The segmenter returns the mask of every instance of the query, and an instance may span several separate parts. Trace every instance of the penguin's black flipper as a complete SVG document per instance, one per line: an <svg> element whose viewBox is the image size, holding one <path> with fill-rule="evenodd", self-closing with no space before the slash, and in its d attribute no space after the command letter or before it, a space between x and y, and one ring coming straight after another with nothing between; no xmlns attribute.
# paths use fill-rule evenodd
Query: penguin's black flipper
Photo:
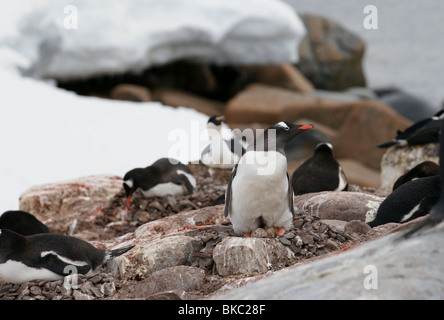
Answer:
<svg viewBox="0 0 444 320"><path fill-rule="evenodd" d="M57 274L62 276L66 276L73 273L84 274L88 273L91 269L90 264L80 265L71 264L60 259L60 257L55 254L49 252L47 253L39 259L39 263L33 263L33 261L30 261L26 264L30 266L30 267L39 268L43 265L45 265L45 268Z"/></svg>
<svg viewBox="0 0 444 320"><path fill-rule="evenodd" d="M187 190L189 194L193 194L196 190L191 183L188 178L184 174L180 174L176 177L173 177L172 180L175 183L184 185Z"/></svg>
<svg viewBox="0 0 444 320"><path fill-rule="evenodd" d="M288 172L287 172L288 190L287 195L288 203L290 211L294 217L294 194L292 186Z"/></svg>
<svg viewBox="0 0 444 320"><path fill-rule="evenodd" d="M396 140L393 140L383 143L380 144L375 147L379 148L389 148L391 146L398 144L398 141Z"/></svg>
<svg viewBox="0 0 444 320"><path fill-rule="evenodd" d="M233 169L229 177L226 193L225 199L224 216L225 217L226 217L230 214L231 210L232 188L232 182L236 174L237 169L238 165L236 164Z"/></svg>

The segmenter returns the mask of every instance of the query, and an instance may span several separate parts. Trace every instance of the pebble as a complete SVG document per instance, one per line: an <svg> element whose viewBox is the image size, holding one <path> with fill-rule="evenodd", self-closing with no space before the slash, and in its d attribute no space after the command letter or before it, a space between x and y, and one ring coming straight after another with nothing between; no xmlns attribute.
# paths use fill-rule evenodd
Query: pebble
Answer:
<svg viewBox="0 0 444 320"><path fill-rule="evenodd" d="M110 298L115 295L118 290L122 287L122 283L114 277L111 273L105 272L92 275L78 275L77 280L77 286L71 286L72 280L66 281L61 280L53 281L31 281L20 284L0 283L0 300L88 300L93 300L97 299Z"/></svg>

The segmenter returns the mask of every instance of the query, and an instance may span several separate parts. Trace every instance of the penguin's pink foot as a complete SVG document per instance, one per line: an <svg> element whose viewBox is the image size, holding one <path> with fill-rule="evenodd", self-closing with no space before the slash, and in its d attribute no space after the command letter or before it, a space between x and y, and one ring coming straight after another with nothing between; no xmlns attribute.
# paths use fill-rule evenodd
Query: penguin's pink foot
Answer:
<svg viewBox="0 0 444 320"><path fill-rule="evenodd" d="M276 234L276 238L277 237L281 236L285 234L285 229L284 227L280 227L277 232Z"/></svg>

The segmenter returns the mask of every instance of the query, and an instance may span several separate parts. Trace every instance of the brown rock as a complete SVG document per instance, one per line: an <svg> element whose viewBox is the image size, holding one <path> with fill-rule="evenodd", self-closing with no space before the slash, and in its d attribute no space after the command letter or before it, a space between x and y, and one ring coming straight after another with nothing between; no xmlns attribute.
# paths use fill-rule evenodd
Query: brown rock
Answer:
<svg viewBox="0 0 444 320"><path fill-rule="evenodd" d="M368 167L364 165L358 161L353 159L348 159L342 158L337 160L342 167L346 175L349 184L357 185L361 187L378 188L381 184L381 177L379 171Z"/></svg>
<svg viewBox="0 0 444 320"><path fill-rule="evenodd" d="M295 66L289 63L284 63L277 65L264 65L242 66L238 68L245 73L246 81L249 83L260 83L293 90L304 93L308 93L313 91L314 87Z"/></svg>
<svg viewBox="0 0 444 320"><path fill-rule="evenodd" d="M384 198L365 193L357 192L344 192L325 191L327 192L311 193L299 196L295 196L294 200L295 210L307 211L312 215L319 217L322 219L328 219L348 221L354 220L369 221L373 219L381 202L385 199Z"/></svg>
<svg viewBox="0 0 444 320"><path fill-rule="evenodd" d="M332 141L335 149L335 156L338 158L351 158L359 161L366 166L379 170L382 156L385 151L375 147L382 141L392 140L394 128L406 128L410 123L410 121L399 115L389 107L379 102L366 100L359 103L351 104L351 111L344 120L336 136Z"/></svg>
<svg viewBox="0 0 444 320"><path fill-rule="evenodd" d="M118 100L125 100L137 102L145 102L152 101L150 92L148 88L142 86L129 84L120 84L113 88L110 93L110 98Z"/></svg>
<svg viewBox="0 0 444 320"><path fill-rule="evenodd" d="M224 103L216 101L206 98L184 91L176 89L162 88L155 88L152 92L153 100L162 102L164 104L169 106L178 107L182 106L185 107L192 108L202 113L206 114L210 116L216 114L223 114L224 107Z"/></svg>
<svg viewBox="0 0 444 320"><path fill-rule="evenodd" d="M143 298L162 292L175 291L179 290L183 291L196 290L205 282L205 274L204 270L195 267L185 266L175 266L154 272L151 276L137 284L135 288L135 298Z"/></svg>
<svg viewBox="0 0 444 320"><path fill-rule="evenodd" d="M314 85L317 89L336 90L342 90L350 87L361 86L365 86L366 82L362 66L362 60L365 49L365 43L355 34L347 30L338 23L322 16L311 14L299 14L307 29L307 34L298 46L300 59L297 65L299 69Z"/></svg>

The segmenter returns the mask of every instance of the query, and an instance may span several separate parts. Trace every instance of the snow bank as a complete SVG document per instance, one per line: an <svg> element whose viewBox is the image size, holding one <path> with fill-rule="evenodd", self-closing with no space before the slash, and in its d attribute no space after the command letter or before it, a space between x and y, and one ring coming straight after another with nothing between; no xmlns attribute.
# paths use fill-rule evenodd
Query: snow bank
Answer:
<svg viewBox="0 0 444 320"><path fill-rule="evenodd" d="M218 64L250 64L292 62L297 62L298 58L297 46L305 33L304 25L292 8L283 2L275 0L141 0L124 1L96 0L55 0L53 1L40 1L33 11L20 20L20 30L21 36L10 42L12 46L25 54L31 63L28 73L36 76L60 79L81 78L95 75L132 71L136 72L153 65L157 65L181 58L197 59Z"/></svg>

